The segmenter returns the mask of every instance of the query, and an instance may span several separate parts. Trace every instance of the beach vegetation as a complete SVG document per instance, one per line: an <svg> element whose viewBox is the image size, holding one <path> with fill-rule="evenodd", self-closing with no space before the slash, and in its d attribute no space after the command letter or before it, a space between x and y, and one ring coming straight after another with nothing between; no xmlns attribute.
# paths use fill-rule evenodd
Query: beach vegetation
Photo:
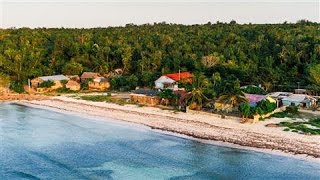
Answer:
<svg viewBox="0 0 320 180"><path fill-rule="evenodd" d="M7 88L11 87L10 86L10 77L7 75L1 72L0 73L0 87Z"/></svg>
<svg viewBox="0 0 320 180"><path fill-rule="evenodd" d="M63 88L60 88L56 89L56 92L59 93L75 93L79 91L70 90L69 88L61 87Z"/></svg>
<svg viewBox="0 0 320 180"><path fill-rule="evenodd" d="M15 82L11 82L9 88L11 90L17 93L21 93L25 92L24 88L22 83L17 81L13 81Z"/></svg>
<svg viewBox="0 0 320 180"><path fill-rule="evenodd" d="M136 75L132 74L130 75L125 76L123 75L117 75L111 78L110 83L113 90L118 90L125 91L134 90L138 85L139 79Z"/></svg>
<svg viewBox="0 0 320 180"><path fill-rule="evenodd" d="M162 99L161 102L161 104L165 104L167 107L169 104L176 105L178 104L179 96L177 93L176 95L172 89L164 89L162 90L156 95Z"/></svg>
<svg viewBox="0 0 320 180"><path fill-rule="evenodd" d="M243 92L239 89L238 91L234 91L231 93L226 94L219 97L218 101L222 102L226 104L230 104L233 107L238 107L243 103L247 103L248 101Z"/></svg>
<svg viewBox="0 0 320 180"><path fill-rule="evenodd" d="M51 80L47 80L49 81L44 81L40 83L38 87L41 88L50 88L50 87L55 85L55 82Z"/></svg>
<svg viewBox="0 0 320 180"><path fill-rule="evenodd" d="M126 99L123 98L113 97L111 95L107 94L108 95L90 95L80 96L80 99L87 100L87 101L100 102L114 103L120 105L131 104L131 102Z"/></svg>
<svg viewBox="0 0 320 180"><path fill-rule="evenodd" d="M89 82L94 81L91 79L87 79L89 80L81 81L80 85L80 89L83 90L88 90L89 88Z"/></svg>
<svg viewBox="0 0 320 180"><path fill-rule="evenodd" d="M208 88L210 83L209 81L204 74L200 73L196 73L193 78L191 86L192 90L191 89L190 97L187 99L186 99L189 105L193 105L191 106L196 108L194 109L201 110L204 102L210 100L206 97L205 92L207 88Z"/></svg>
<svg viewBox="0 0 320 180"><path fill-rule="evenodd" d="M242 103L238 108L239 112L241 113L243 118L248 118L251 114L252 116L249 103Z"/></svg>
<svg viewBox="0 0 320 180"><path fill-rule="evenodd" d="M281 127L285 127L284 131L288 131L300 133L312 135L320 135L320 118L316 118L308 121L300 121L290 122L286 121L284 122L280 122L279 125Z"/></svg>
<svg viewBox="0 0 320 180"><path fill-rule="evenodd" d="M280 112L279 112L272 114L272 117L279 118L283 118L288 117L292 118L297 115L299 114L299 110L298 106L288 106L284 111Z"/></svg>

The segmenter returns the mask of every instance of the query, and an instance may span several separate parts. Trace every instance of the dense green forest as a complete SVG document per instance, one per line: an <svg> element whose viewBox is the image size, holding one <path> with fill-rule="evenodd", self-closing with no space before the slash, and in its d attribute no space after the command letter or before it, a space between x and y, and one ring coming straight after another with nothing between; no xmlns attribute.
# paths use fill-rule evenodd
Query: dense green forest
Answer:
<svg viewBox="0 0 320 180"><path fill-rule="evenodd" d="M94 71L102 73L107 73L117 68L124 68L124 77L134 74L138 81L137 84L141 86L149 86L154 85L152 81L162 74L182 71L201 72L209 79L238 79L241 84L260 84L270 90L290 90L297 87L298 81L301 88L305 86L316 89L320 83L320 57L320 24L306 21L302 21L292 24L287 23L279 24L250 24L240 25L233 21L229 23L221 23L198 25L183 25L160 23L155 24L137 25L129 24L124 27L116 27L85 29L68 29L60 28L48 29L44 28L32 29L27 28L15 29L0 29L0 69L2 76L8 75L15 82L26 83L28 78L32 78L37 76L59 74L80 74L84 71Z"/></svg>

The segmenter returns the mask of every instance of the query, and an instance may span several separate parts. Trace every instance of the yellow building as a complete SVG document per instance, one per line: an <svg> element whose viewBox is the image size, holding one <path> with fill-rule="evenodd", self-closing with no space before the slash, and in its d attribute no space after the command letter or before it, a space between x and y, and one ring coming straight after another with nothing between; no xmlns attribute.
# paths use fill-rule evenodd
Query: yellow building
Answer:
<svg viewBox="0 0 320 180"><path fill-rule="evenodd" d="M74 91L79 91L81 87L80 85L81 84L73 80L69 80L65 86L67 87L65 88L67 88Z"/></svg>
<svg viewBox="0 0 320 180"><path fill-rule="evenodd" d="M108 79L103 77L98 77L94 79L92 80L94 81L90 81L88 84L89 90L105 91L106 90L109 88L110 88L110 84Z"/></svg>
<svg viewBox="0 0 320 180"><path fill-rule="evenodd" d="M68 81L69 79L69 78L63 75L54 75L52 76L44 76L35 78L31 80L31 87L35 89L39 92L55 90L63 87L63 84L60 82L64 80ZM54 85L49 88L40 88L39 85L46 81L53 81L54 83Z"/></svg>

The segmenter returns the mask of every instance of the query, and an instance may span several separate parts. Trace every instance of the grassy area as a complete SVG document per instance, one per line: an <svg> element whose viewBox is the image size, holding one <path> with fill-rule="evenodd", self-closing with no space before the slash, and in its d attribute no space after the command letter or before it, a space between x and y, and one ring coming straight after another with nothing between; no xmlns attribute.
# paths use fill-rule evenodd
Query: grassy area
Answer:
<svg viewBox="0 0 320 180"><path fill-rule="evenodd" d="M80 96L80 99L96 102L108 102L118 104L120 105L131 104L131 103L127 101L127 99L112 97L111 94L107 94L109 95L94 95Z"/></svg>
<svg viewBox="0 0 320 180"><path fill-rule="evenodd" d="M272 114L271 118L272 117L279 118L283 118L287 117L292 118L297 117L299 114L298 107L292 106L288 106L290 107L287 107L285 111L279 112Z"/></svg>
<svg viewBox="0 0 320 180"><path fill-rule="evenodd" d="M315 118L317 119L313 119L306 122L287 122L289 121L279 123L279 126L282 127L287 127L283 130L285 131L288 131L300 133L306 134L319 135L320 135L320 118Z"/></svg>

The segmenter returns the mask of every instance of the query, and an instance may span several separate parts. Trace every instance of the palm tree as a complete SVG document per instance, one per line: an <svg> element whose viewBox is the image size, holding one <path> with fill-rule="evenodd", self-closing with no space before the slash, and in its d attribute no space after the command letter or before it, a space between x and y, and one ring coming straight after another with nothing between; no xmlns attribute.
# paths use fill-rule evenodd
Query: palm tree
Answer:
<svg viewBox="0 0 320 180"><path fill-rule="evenodd" d="M240 105L242 103L247 103L248 101L248 100L245 96L243 92L239 89L239 90L232 92L234 93L230 93L220 96L218 100L218 101L222 102L226 104L230 104L232 107L236 107Z"/></svg>
<svg viewBox="0 0 320 180"><path fill-rule="evenodd" d="M206 89L209 85L209 82L207 78L201 73L198 73L194 75L192 83L192 89L190 97L188 98L189 104L195 104L197 110L201 110L202 106L204 101L208 100L204 93Z"/></svg>

